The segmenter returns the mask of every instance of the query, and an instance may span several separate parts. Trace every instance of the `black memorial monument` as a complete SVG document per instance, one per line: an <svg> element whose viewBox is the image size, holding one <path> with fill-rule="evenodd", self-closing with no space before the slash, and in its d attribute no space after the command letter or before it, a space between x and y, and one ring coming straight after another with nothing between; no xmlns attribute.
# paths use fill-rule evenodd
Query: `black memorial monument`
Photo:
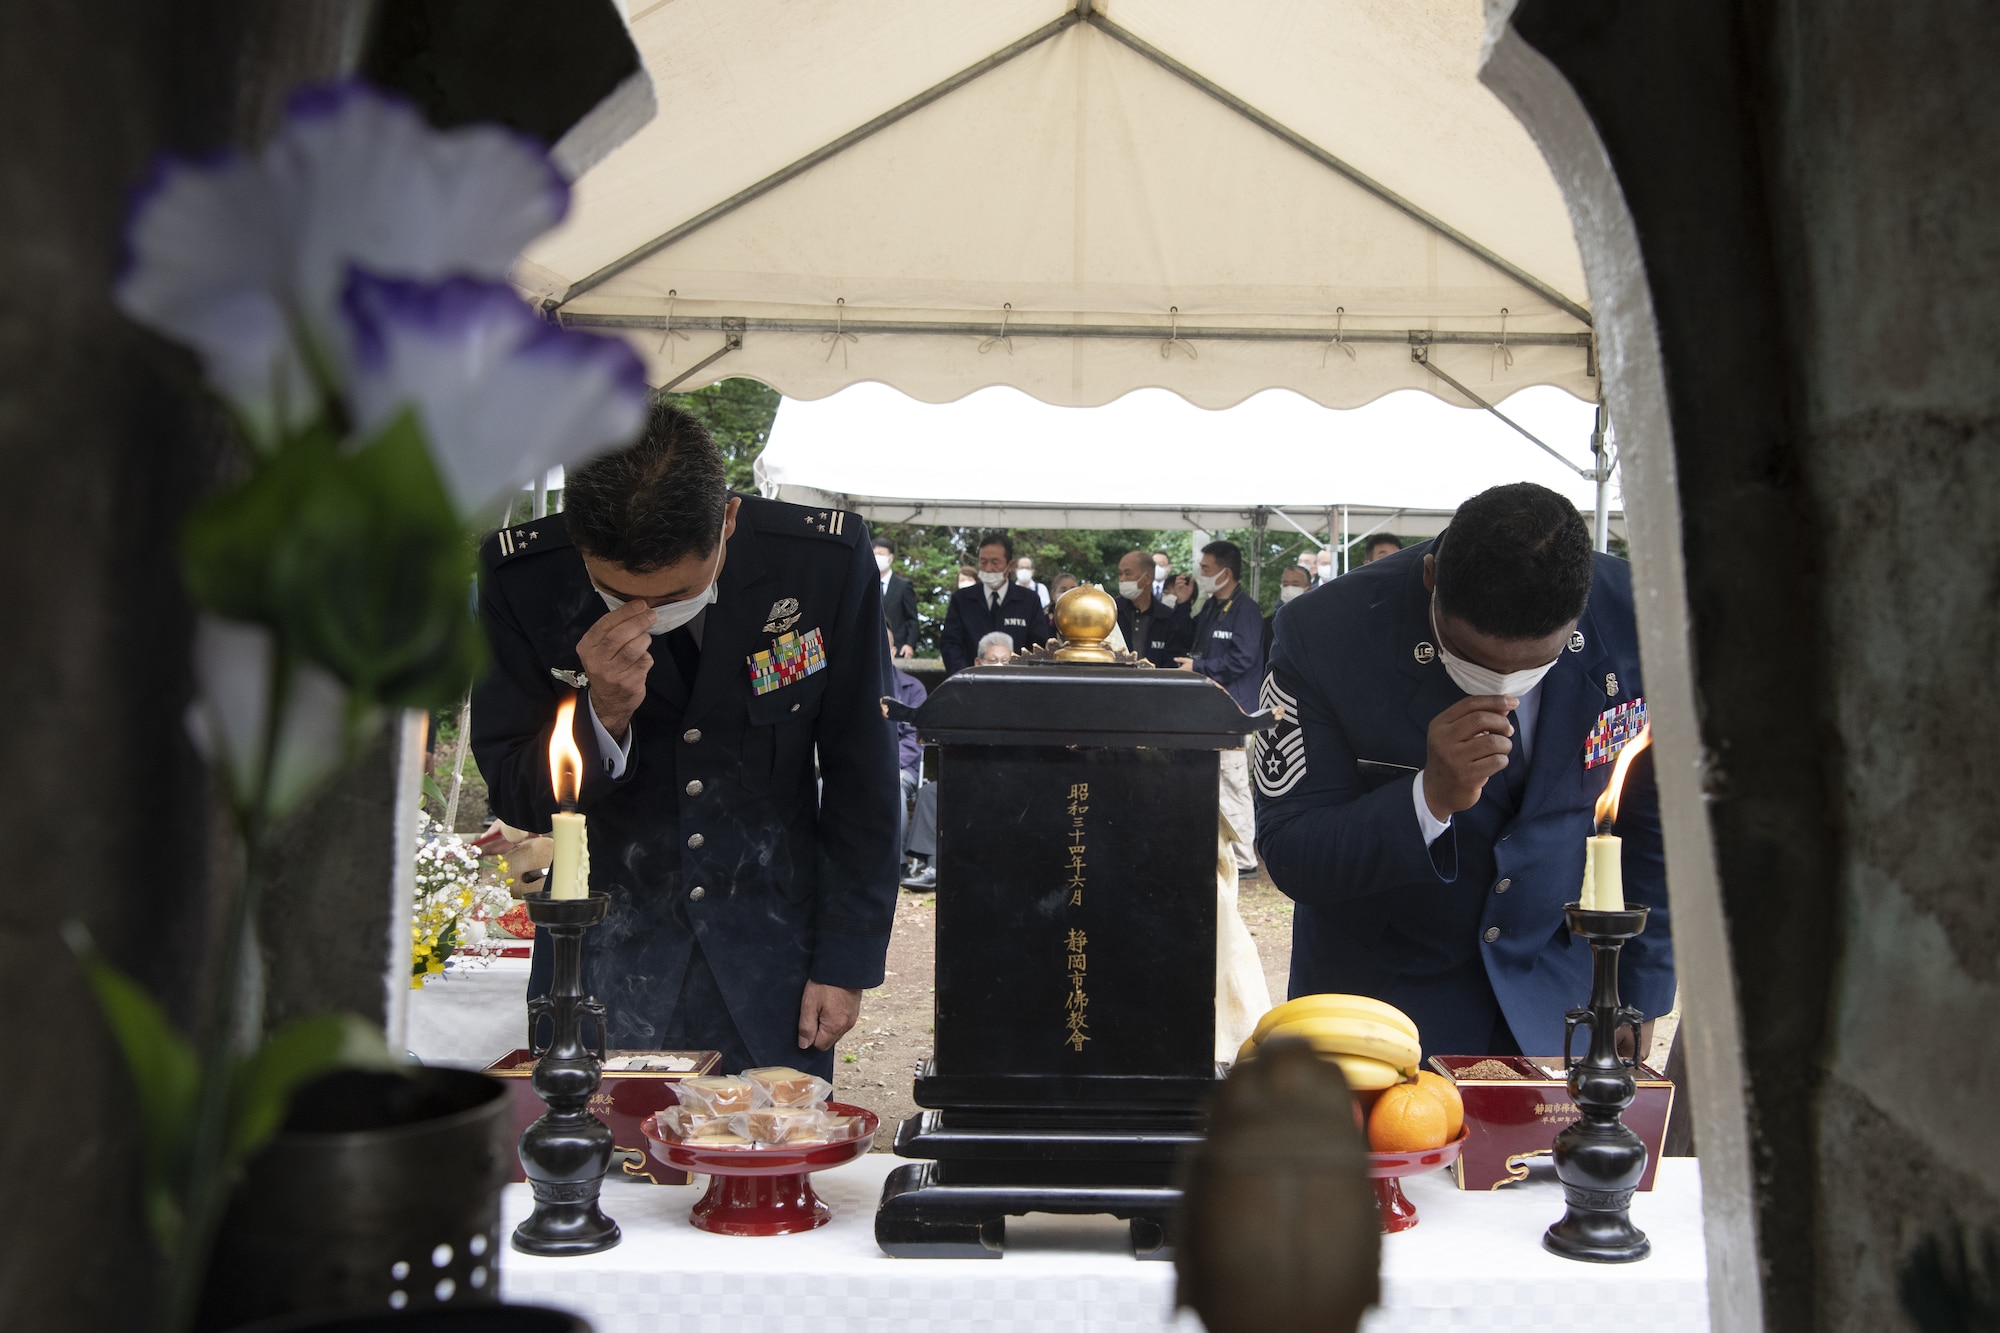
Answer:
<svg viewBox="0 0 2000 1333"><path fill-rule="evenodd" d="M913 1098L924 1109L898 1127L896 1152L926 1161L898 1168L886 1182L875 1225L878 1244L897 1257L1000 1258L1006 1216L1030 1212L1110 1214L1129 1220L1136 1254L1167 1258L1166 1222L1179 1198L1173 1175L1178 1154L1201 1140L1203 1107L1220 1073L1214 1059L1218 754L1269 722L1268 713L1248 718L1221 687L1187 672L1151 670L1101 645L1115 621L1109 596L1087 586L1067 592L1055 608L1062 646L1029 650L1007 665L969 669L948 679L916 714L920 738L940 748L934 1057L918 1069Z"/></svg>

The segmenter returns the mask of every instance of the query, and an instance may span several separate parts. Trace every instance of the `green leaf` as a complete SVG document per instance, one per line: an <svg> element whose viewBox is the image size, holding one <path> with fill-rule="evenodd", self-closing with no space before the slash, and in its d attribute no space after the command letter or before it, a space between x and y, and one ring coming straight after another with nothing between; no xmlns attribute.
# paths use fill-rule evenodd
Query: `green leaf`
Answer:
<svg viewBox="0 0 2000 1333"><path fill-rule="evenodd" d="M315 1014L293 1021L270 1036L259 1049L238 1064L232 1075L230 1129L225 1161L231 1171L261 1148L281 1125L292 1094L301 1084L341 1068L400 1069L407 1067L388 1052L381 1030L350 1013Z"/></svg>
<svg viewBox="0 0 2000 1333"><path fill-rule="evenodd" d="M271 580L277 554L296 528L297 518L313 494L324 486L339 462L336 440L317 426L288 441L277 453L258 457L248 478L206 501L186 520L181 543L184 571L192 597L201 606L227 618L276 625L282 608L279 591Z"/></svg>
<svg viewBox="0 0 2000 1333"><path fill-rule="evenodd" d="M130 978L104 960L79 922L65 923L63 934L84 972L132 1077L144 1142L143 1175L148 1216L157 1241L168 1254L176 1248L181 1225L180 1193L185 1182L199 1095L199 1062L189 1043L176 1031L157 1002Z"/></svg>
<svg viewBox="0 0 2000 1333"><path fill-rule="evenodd" d="M433 813L438 817L442 816L446 803L446 799L433 774L425 773L422 780L423 797L434 805Z"/></svg>

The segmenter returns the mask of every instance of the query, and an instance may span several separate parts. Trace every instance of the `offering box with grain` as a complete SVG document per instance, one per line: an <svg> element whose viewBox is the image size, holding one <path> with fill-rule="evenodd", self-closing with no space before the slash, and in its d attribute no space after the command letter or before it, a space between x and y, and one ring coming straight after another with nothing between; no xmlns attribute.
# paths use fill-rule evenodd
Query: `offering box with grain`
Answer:
<svg viewBox="0 0 2000 1333"><path fill-rule="evenodd" d="M1555 1135L1580 1116L1568 1090L1561 1058L1439 1055L1430 1058L1430 1067L1454 1082L1463 1100L1469 1137L1452 1171L1460 1189L1485 1191L1528 1178L1528 1160L1550 1154ZM1636 1097L1622 1118L1647 1147L1647 1164L1638 1189L1652 1190L1675 1089L1671 1081L1643 1062L1635 1071Z"/></svg>
<svg viewBox="0 0 2000 1333"><path fill-rule="evenodd" d="M713 1073L721 1058L716 1051L608 1051L600 1085L587 1108L612 1130L615 1156L626 1175L659 1184L687 1184L687 1174L669 1168L651 1156L639 1123L677 1101L671 1087L684 1080ZM487 1067L485 1072L506 1082L513 1104L517 1136L548 1109L529 1081L537 1060L527 1049L516 1049ZM513 1181L525 1180L518 1157L513 1164Z"/></svg>

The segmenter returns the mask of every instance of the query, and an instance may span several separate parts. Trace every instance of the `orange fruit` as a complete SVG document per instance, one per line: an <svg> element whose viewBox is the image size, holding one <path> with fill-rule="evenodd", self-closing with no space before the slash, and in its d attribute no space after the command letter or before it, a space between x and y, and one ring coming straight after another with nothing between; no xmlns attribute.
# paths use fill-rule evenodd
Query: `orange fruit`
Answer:
<svg viewBox="0 0 2000 1333"><path fill-rule="evenodd" d="M1413 1152L1441 1147L1449 1141L1445 1106L1439 1098L1415 1081L1383 1089L1369 1117L1368 1137L1371 1148L1379 1152Z"/></svg>
<svg viewBox="0 0 2000 1333"><path fill-rule="evenodd" d="M1445 1109L1447 1118L1445 1143L1449 1143L1458 1137L1464 1125L1464 1106L1459 1091L1450 1079L1431 1071L1424 1070L1417 1073L1417 1084L1437 1098Z"/></svg>

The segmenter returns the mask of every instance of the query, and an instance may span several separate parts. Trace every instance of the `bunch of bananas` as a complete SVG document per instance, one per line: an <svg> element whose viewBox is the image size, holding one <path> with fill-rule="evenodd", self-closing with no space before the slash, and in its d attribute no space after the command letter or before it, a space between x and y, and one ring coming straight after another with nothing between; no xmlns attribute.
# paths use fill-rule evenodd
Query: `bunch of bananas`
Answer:
<svg viewBox="0 0 2000 1333"><path fill-rule="evenodd" d="M1421 1057L1421 1039L1416 1025L1400 1009L1372 997L1343 994L1321 994L1295 998L1268 1011L1238 1052L1238 1062L1252 1058L1259 1044L1276 1037L1295 1037L1307 1041L1319 1056L1339 1066L1351 1089L1359 1092L1383 1089L1413 1078Z"/></svg>

